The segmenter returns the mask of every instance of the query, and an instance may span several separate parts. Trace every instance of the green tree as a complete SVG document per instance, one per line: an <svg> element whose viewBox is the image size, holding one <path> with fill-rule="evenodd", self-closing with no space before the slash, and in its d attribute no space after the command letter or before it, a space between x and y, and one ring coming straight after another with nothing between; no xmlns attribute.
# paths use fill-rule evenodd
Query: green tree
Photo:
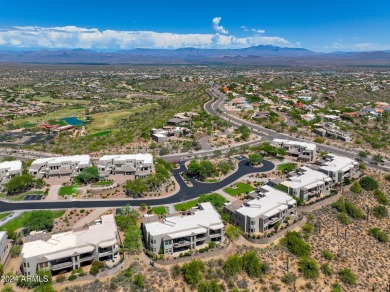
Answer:
<svg viewBox="0 0 390 292"><path fill-rule="evenodd" d="M140 228L136 225L132 225L127 228L125 235L125 238L123 243L126 250L131 253L135 253L139 251L142 247L141 238L142 236Z"/></svg>
<svg viewBox="0 0 390 292"><path fill-rule="evenodd" d="M183 266L183 273L185 281L190 285L195 285L199 283L201 279L201 273L205 271L205 265L203 261L199 260L194 260L189 263L185 263Z"/></svg>
<svg viewBox="0 0 390 292"><path fill-rule="evenodd" d="M261 164L262 160L263 162L263 157L259 154L257 153L253 153L255 154L250 154L248 157L247 163L252 166Z"/></svg>
<svg viewBox="0 0 390 292"><path fill-rule="evenodd" d="M359 181L362 188L368 191L371 191L377 189L378 187L379 186L377 181L373 178L368 176L365 176L361 178L360 181Z"/></svg>
<svg viewBox="0 0 390 292"><path fill-rule="evenodd" d="M309 257L303 257L299 262L299 270L303 275L305 278L310 279L317 279L319 275L319 270L318 265L315 259L307 258Z"/></svg>
<svg viewBox="0 0 390 292"><path fill-rule="evenodd" d="M39 210L37 211L32 211L26 218L23 224L24 227L29 231L48 230L49 232L52 228L54 223L54 216L51 210Z"/></svg>
<svg viewBox="0 0 390 292"><path fill-rule="evenodd" d="M99 172L97 167L95 166L91 166L93 167L88 167L84 169L80 172L80 174L75 177L75 181L78 183L82 183L84 184L91 183L95 182L99 180Z"/></svg>
<svg viewBox="0 0 390 292"><path fill-rule="evenodd" d="M8 195L14 195L20 193L29 189L34 186L36 180L35 180L33 176L27 173L23 173L22 175L18 175L13 177L7 182L5 186L5 190Z"/></svg>
<svg viewBox="0 0 390 292"><path fill-rule="evenodd" d="M126 193L131 196L134 197L138 197L143 195L143 193L147 191L147 187L145 181L141 179L135 179L131 181L128 181L125 188L126 188Z"/></svg>
<svg viewBox="0 0 390 292"><path fill-rule="evenodd" d="M262 272L261 262L256 252L254 251L247 251L242 257L242 266L243 270L247 273L249 277L254 278L261 277L259 276L263 273Z"/></svg>
<svg viewBox="0 0 390 292"><path fill-rule="evenodd" d="M233 241L237 239L241 236L242 232L240 228L236 226L232 225L229 225L226 229L225 233L227 237L228 237L230 241Z"/></svg>
<svg viewBox="0 0 390 292"><path fill-rule="evenodd" d="M119 215L115 216L116 223L119 228L121 231L125 231L129 225L136 225L138 220L140 216L138 212L136 210L132 210L127 213L128 214L123 215Z"/></svg>
<svg viewBox="0 0 390 292"><path fill-rule="evenodd" d="M368 157L368 153L365 151L360 151L359 150L358 155L361 159L367 158Z"/></svg>
<svg viewBox="0 0 390 292"><path fill-rule="evenodd" d="M227 258L224 264L223 269L226 277L232 277L236 275L242 271L242 259L239 255L235 254L233 254Z"/></svg>

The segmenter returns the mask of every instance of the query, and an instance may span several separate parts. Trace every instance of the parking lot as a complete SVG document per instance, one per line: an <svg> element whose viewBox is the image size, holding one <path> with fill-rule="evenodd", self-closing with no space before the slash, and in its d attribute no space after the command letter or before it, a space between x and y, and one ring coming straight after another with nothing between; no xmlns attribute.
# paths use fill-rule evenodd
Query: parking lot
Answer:
<svg viewBox="0 0 390 292"><path fill-rule="evenodd" d="M42 199L43 195L26 195L24 199L22 200L27 201L35 201L33 200L37 201Z"/></svg>

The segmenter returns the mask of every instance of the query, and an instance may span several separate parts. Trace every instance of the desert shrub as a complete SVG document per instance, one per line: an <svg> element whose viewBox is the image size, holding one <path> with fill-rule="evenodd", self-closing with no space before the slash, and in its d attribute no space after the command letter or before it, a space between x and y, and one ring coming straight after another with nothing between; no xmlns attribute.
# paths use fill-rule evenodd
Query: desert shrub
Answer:
<svg viewBox="0 0 390 292"><path fill-rule="evenodd" d="M388 216L388 211L386 207L382 205L376 205L372 210L373 215L377 218L380 219L387 218Z"/></svg>
<svg viewBox="0 0 390 292"><path fill-rule="evenodd" d="M182 268L185 281L189 284L191 285L195 285L199 283L201 279L201 273L205 271L205 265L203 261L198 260L194 260L189 263L185 263Z"/></svg>
<svg viewBox="0 0 390 292"><path fill-rule="evenodd" d="M357 181L353 183L350 189L353 193L360 194L362 192L362 188L359 182L357 182Z"/></svg>
<svg viewBox="0 0 390 292"><path fill-rule="evenodd" d="M377 227L373 227L368 230L368 233L378 240L380 242L388 242L388 237L387 233L386 233L379 228Z"/></svg>
<svg viewBox="0 0 390 292"><path fill-rule="evenodd" d="M308 222L306 223L305 223L303 227L303 231L308 234L312 233L313 229L314 229L314 225L312 223Z"/></svg>
<svg viewBox="0 0 390 292"><path fill-rule="evenodd" d="M309 257L303 257L299 262L299 270L303 275L306 279L314 279L318 278L319 274L319 270L318 265L315 259L307 258Z"/></svg>
<svg viewBox="0 0 390 292"><path fill-rule="evenodd" d="M134 276L133 282L137 287L142 288L145 286L145 281L144 276L140 273L139 273Z"/></svg>
<svg viewBox="0 0 390 292"><path fill-rule="evenodd" d="M242 271L242 259L239 255L235 254L234 254L230 256L229 256L225 262L223 267L223 271L224 271L226 277L232 277L236 275Z"/></svg>
<svg viewBox="0 0 390 292"><path fill-rule="evenodd" d="M322 255L325 259L330 261L333 260L334 256L329 250L326 249L322 251Z"/></svg>
<svg viewBox="0 0 390 292"><path fill-rule="evenodd" d="M69 276L68 279L70 281L72 281L76 279L77 277L78 276L73 274Z"/></svg>
<svg viewBox="0 0 390 292"><path fill-rule="evenodd" d="M356 284L357 278L356 276L350 269L346 268L339 272L339 275L340 279L343 283L352 285Z"/></svg>
<svg viewBox="0 0 390 292"><path fill-rule="evenodd" d="M181 271L180 266L178 264L174 265L171 269L171 275L173 279L177 279L180 275Z"/></svg>
<svg viewBox="0 0 390 292"><path fill-rule="evenodd" d="M337 213L337 218L342 224L347 225L350 223L350 219L349 218L345 212L343 212L338 214Z"/></svg>
<svg viewBox="0 0 390 292"><path fill-rule="evenodd" d="M374 196L375 196L377 200L380 204L389 205L389 199L387 197L381 190L377 189L374 192Z"/></svg>
<svg viewBox="0 0 390 292"><path fill-rule="evenodd" d="M290 273L285 274L282 278L282 280L281 278L282 282L288 285L288 284L292 284L295 280L296 278L295 274L290 272Z"/></svg>
<svg viewBox="0 0 390 292"><path fill-rule="evenodd" d="M333 270L330 268L328 263L325 263L321 266L322 272L325 274L323 275L330 276L333 274Z"/></svg>
<svg viewBox="0 0 390 292"><path fill-rule="evenodd" d="M287 247L288 250L299 257L303 257L308 256L310 252L310 248L308 244L301 238L301 234L299 232L293 231L289 231L291 232L287 232L285 236L281 239L281 244Z"/></svg>
<svg viewBox="0 0 390 292"><path fill-rule="evenodd" d="M333 284L332 287L331 292L343 292L343 289L341 285L339 285L341 284L337 282Z"/></svg>
<svg viewBox="0 0 390 292"><path fill-rule="evenodd" d="M214 280L207 282L201 282L198 287L198 292L220 292L221 290L220 285L219 285L217 280L214 279Z"/></svg>
<svg viewBox="0 0 390 292"><path fill-rule="evenodd" d="M368 191L371 191L377 189L378 187L379 186L377 181L373 178L369 176L365 176L361 178L360 181L359 181L362 188Z"/></svg>

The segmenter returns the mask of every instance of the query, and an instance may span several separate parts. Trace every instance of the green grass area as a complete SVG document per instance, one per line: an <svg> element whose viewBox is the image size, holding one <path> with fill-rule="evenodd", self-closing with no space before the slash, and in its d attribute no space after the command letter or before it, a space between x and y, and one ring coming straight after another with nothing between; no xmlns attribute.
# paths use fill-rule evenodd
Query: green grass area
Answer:
<svg viewBox="0 0 390 292"><path fill-rule="evenodd" d="M220 181L216 179L208 179L204 181L207 181L205 182L214 183Z"/></svg>
<svg viewBox="0 0 390 292"><path fill-rule="evenodd" d="M35 123L31 123L27 122L21 125L22 128L30 128L36 126L36 124Z"/></svg>
<svg viewBox="0 0 390 292"><path fill-rule="evenodd" d="M174 205L175 209L178 211L187 210L198 205L199 201L199 199L195 199L195 200L190 201L182 203L181 203Z"/></svg>
<svg viewBox="0 0 390 292"><path fill-rule="evenodd" d="M64 186L60 188L59 193L60 196L71 195L76 194L77 190L77 187L73 186Z"/></svg>
<svg viewBox="0 0 390 292"><path fill-rule="evenodd" d="M278 165L277 169L283 172L283 173L287 173L293 171L297 168L297 164L295 163L285 163Z"/></svg>
<svg viewBox="0 0 390 292"><path fill-rule="evenodd" d="M98 132L87 136L94 137L100 137L108 135L113 131L110 130L106 130L104 131Z"/></svg>
<svg viewBox="0 0 390 292"><path fill-rule="evenodd" d="M93 186L108 186L113 184L113 182L107 181L99 181L101 182L97 182L90 184Z"/></svg>
<svg viewBox="0 0 390 292"><path fill-rule="evenodd" d="M68 108L64 107L63 109L56 111L51 112L46 114L47 115L37 116L27 117L19 119L14 120L13 123L16 125L20 125L18 126L28 123L38 123L42 121L55 120L56 120L67 117L74 116L78 116L84 114L84 107L80 107Z"/></svg>
<svg viewBox="0 0 390 292"><path fill-rule="evenodd" d="M158 215L163 215L167 213L166 210L167 209L163 206L159 206L157 207L152 207L153 212Z"/></svg>
<svg viewBox="0 0 390 292"><path fill-rule="evenodd" d="M0 231L7 231L7 233L12 233L21 228L22 228L25 221L29 217L31 212L24 212L19 216L0 227ZM65 210L61 210L59 211L53 211L54 218L58 218L64 215L65 214Z"/></svg>
<svg viewBox="0 0 390 292"><path fill-rule="evenodd" d="M120 120L129 116L137 112L142 112L158 106L157 104L148 104L146 105L130 109L119 110L115 111L104 112L91 115L93 120L91 124L87 125L87 132L92 133L101 132L115 127L115 126Z"/></svg>
<svg viewBox="0 0 390 292"><path fill-rule="evenodd" d="M0 216L0 220L1 220L9 215L11 212L7 212L5 213L1 213Z"/></svg>
<svg viewBox="0 0 390 292"><path fill-rule="evenodd" d="M232 196L236 196L242 194L248 193L254 190L254 188L248 184L244 184L246 183L238 182L234 188L230 188L230 187L224 189L225 192Z"/></svg>

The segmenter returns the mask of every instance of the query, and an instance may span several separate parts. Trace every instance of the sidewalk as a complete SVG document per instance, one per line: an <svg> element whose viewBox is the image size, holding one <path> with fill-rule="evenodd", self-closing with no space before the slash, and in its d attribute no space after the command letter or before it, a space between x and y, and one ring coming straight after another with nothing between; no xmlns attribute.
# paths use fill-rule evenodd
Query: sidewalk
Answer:
<svg viewBox="0 0 390 292"><path fill-rule="evenodd" d="M12 211L10 215L6 217L2 220L0 222L0 226L2 226L6 224L8 222L12 220L21 215L24 211L22 210L15 210L17 211Z"/></svg>

